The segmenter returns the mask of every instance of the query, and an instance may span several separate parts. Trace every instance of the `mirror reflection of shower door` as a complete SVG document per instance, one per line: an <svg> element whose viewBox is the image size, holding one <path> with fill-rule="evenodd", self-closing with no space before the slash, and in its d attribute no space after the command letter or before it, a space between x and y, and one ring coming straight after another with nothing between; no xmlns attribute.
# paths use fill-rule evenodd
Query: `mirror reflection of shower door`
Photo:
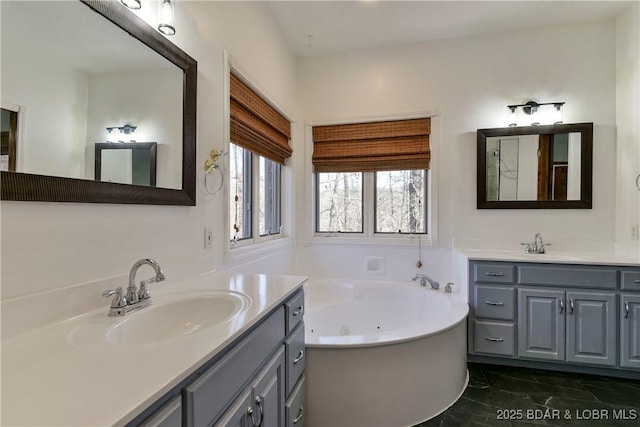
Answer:
<svg viewBox="0 0 640 427"><path fill-rule="evenodd" d="M519 155L519 138L512 138L508 139L499 139L499 200L517 200L518 192L518 177Z"/></svg>

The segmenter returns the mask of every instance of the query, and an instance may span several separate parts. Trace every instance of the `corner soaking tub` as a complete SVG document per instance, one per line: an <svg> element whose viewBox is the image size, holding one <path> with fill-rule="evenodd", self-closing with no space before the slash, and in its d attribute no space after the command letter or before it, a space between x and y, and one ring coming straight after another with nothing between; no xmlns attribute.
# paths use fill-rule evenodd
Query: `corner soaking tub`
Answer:
<svg viewBox="0 0 640 427"><path fill-rule="evenodd" d="M374 427L411 426L436 416L454 403L464 391L468 380L466 362L466 319L468 312L468 303L454 301L450 294L428 289L412 283L403 283L322 279L310 279L305 285L306 311L305 315L306 375L307 379L305 427Z"/></svg>

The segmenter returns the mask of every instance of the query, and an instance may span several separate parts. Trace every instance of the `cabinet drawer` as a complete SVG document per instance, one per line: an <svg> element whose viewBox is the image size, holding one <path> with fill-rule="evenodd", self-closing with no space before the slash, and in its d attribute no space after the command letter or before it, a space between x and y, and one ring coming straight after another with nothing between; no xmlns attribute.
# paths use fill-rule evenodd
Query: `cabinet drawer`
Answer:
<svg viewBox="0 0 640 427"><path fill-rule="evenodd" d="M305 377L303 375L296 385L291 395L285 405L286 427L302 427L304 424L305 398Z"/></svg>
<svg viewBox="0 0 640 427"><path fill-rule="evenodd" d="M569 267L557 266L548 265L522 265L518 267L518 284L552 286L617 289L617 270L614 268L583 266L573 266Z"/></svg>
<svg viewBox="0 0 640 427"><path fill-rule="evenodd" d="M632 290L640 291L640 270L622 270L621 283L621 289L625 290L629 290L634 291Z"/></svg>
<svg viewBox="0 0 640 427"><path fill-rule="evenodd" d="M514 287L495 286L479 285L475 285L475 296L474 313L475 317L479 317L502 320L514 320L515 296Z"/></svg>
<svg viewBox="0 0 640 427"><path fill-rule="evenodd" d="M297 328L285 342L286 378L286 385L285 394L289 394L304 371L305 363L305 344L304 323L299 323Z"/></svg>
<svg viewBox="0 0 640 427"><path fill-rule="evenodd" d="M280 308L246 337L222 359L184 390L185 404L187 408L186 427L210 425L235 396L229 394L241 389L251 378L264 362L265 356L270 354L284 340L284 309Z"/></svg>
<svg viewBox="0 0 640 427"><path fill-rule="evenodd" d="M305 308L304 305L304 293L301 291L290 299L285 303L286 327L286 334L290 334L302 320L304 313Z"/></svg>
<svg viewBox="0 0 640 427"><path fill-rule="evenodd" d="M139 427L182 427L182 413L181 396L177 396L168 402L141 423Z"/></svg>
<svg viewBox="0 0 640 427"><path fill-rule="evenodd" d="M478 263L474 265L473 276L475 282L494 283L513 283L514 271L514 266L509 264L502 264Z"/></svg>
<svg viewBox="0 0 640 427"><path fill-rule="evenodd" d="M486 321L476 321L474 323L475 336L474 334L474 352L479 353L514 356L514 327L513 323L506 323Z"/></svg>

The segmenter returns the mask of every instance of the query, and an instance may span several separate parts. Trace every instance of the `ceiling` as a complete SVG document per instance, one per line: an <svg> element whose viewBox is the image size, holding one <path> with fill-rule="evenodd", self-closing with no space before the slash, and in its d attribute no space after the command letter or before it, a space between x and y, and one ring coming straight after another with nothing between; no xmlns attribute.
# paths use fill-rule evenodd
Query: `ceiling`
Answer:
<svg viewBox="0 0 640 427"><path fill-rule="evenodd" d="M522 0L502 1L406 1L396 0L378 1L374 0L338 1L315 0L311 1L267 1L263 4L278 26L295 55L299 57L344 52L350 50L394 45L531 28L541 28L554 25L602 20L615 17L634 1L533 1Z"/></svg>

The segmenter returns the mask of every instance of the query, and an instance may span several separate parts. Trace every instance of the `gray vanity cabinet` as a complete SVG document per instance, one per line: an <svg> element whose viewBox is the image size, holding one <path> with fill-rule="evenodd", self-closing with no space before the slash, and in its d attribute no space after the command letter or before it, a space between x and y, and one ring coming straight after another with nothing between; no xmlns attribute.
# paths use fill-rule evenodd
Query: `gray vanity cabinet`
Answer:
<svg viewBox="0 0 640 427"><path fill-rule="evenodd" d="M534 367L559 369L563 364L568 370L640 378L640 270L636 267L624 267L609 265L577 265L525 262L469 261L469 301L471 308L468 321L469 331L468 344L469 360L484 362L506 361L510 364Z"/></svg>
<svg viewBox="0 0 640 427"><path fill-rule="evenodd" d="M295 406L296 414L304 412L304 350L304 301L303 292L299 291L265 317L249 331L200 368L161 400L169 403L153 405L131 422L128 426L197 427L213 426L220 427L281 427L291 424L287 418ZM302 418L296 422L296 427L303 425Z"/></svg>
<svg viewBox="0 0 640 427"><path fill-rule="evenodd" d="M518 293L518 356L538 359L564 361L565 357L565 327L564 304L564 291L546 288L519 288Z"/></svg>
<svg viewBox="0 0 640 427"><path fill-rule="evenodd" d="M518 357L569 362L608 366L614 366L616 362L616 295L612 292L586 292L564 291L551 288L520 288L518 291L519 301L518 338Z"/></svg>
<svg viewBox="0 0 640 427"><path fill-rule="evenodd" d="M631 293L621 293L621 310L620 314L621 336L621 366L627 368L633 368L640 369L640 293L633 294Z"/></svg>

